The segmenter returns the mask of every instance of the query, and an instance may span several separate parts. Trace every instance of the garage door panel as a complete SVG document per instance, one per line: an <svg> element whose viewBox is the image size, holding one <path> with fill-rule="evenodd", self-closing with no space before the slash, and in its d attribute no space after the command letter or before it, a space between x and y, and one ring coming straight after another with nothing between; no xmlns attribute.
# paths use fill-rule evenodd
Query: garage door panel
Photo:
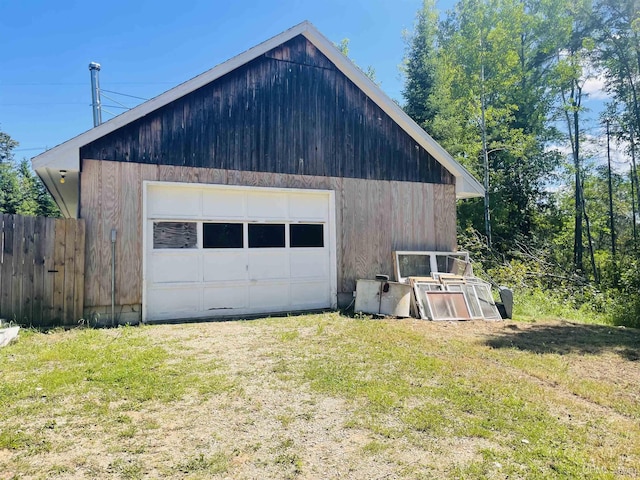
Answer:
<svg viewBox="0 0 640 480"><path fill-rule="evenodd" d="M232 190L222 189L224 190L205 190L203 193L203 203L202 212L203 218L222 219L244 219L246 215L246 193Z"/></svg>
<svg viewBox="0 0 640 480"><path fill-rule="evenodd" d="M303 308L324 308L330 304L330 289L326 281L319 281L317 282L304 282L292 283L290 288L291 296L291 302L293 306L299 306Z"/></svg>
<svg viewBox="0 0 640 480"><path fill-rule="evenodd" d="M248 279L248 272L247 268L248 260L246 251L232 252L206 252L203 256L203 278L204 282L221 281L235 281Z"/></svg>
<svg viewBox="0 0 640 480"><path fill-rule="evenodd" d="M148 313L152 318L156 317L161 319L186 317L195 314L201 310L201 302L202 288L183 288L174 286L167 288L154 288L148 292Z"/></svg>
<svg viewBox="0 0 640 480"><path fill-rule="evenodd" d="M291 220L318 221L324 221L328 219L328 208L326 195L310 194L291 194L289 197L289 217Z"/></svg>
<svg viewBox="0 0 640 480"><path fill-rule="evenodd" d="M319 277L326 279L329 273L328 262L328 252L326 248L291 250L290 257L290 276L293 278Z"/></svg>
<svg viewBox="0 0 640 480"><path fill-rule="evenodd" d="M245 285L238 285L234 286L224 286L204 287L203 302L203 309L213 315L222 314L234 315L234 311L247 309L248 305L248 287Z"/></svg>
<svg viewBox="0 0 640 480"><path fill-rule="evenodd" d="M151 282L155 284L160 283L197 282L202 281L199 272L200 257L195 254L161 253L151 254L150 271Z"/></svg>
<svg viewBox="0 0 640 480"><path fill-rule="evenodd" d="M202 192L200 190L191 188L159 188L151 187L148 197L147 206L150 217L192 218L201 215Z"/></svg>
<svg viewBox="0 0 640 480"><path fill-rule="evenodd" d="M256 284L249 286L249 308L256 311L263 311L267 312L271 309L276 309L280 308L286 310L290 303L289 290L289 286L288 282L280 282L282 283Z"/></svg>
<svg viewBox="0 0 640 480"><path fill-rule="evenodd" d="M249 251L248 262L249 280L272 279L288 278L289 274L289 257L288 252L283 249L258 249Z"/></svg>
<svg viewBox="0 0 640 480"><path fill-rule="evenodd" d="M250 219L284 219L288 217L288 204L286 194L282 193L250 192L247 195L247 217Z"/></svg>

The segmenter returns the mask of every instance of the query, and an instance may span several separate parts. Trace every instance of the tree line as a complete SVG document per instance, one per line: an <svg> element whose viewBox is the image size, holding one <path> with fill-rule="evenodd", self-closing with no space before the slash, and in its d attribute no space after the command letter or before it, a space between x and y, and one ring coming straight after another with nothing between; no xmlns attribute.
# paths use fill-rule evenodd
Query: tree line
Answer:
<svg viewBox="0 0 640 480"><path fill-rule="evenodd" d="M19 143L11 138L9 134L0 131L0 213L25 215L30 216L39 216L60 217L60 211L49 194L42 182L31 169L27 159L16 161L14 151Z"/></svg>
<svg viewBox="0 0 640 480"><path fill-rule="evenodd" d="M463 201L458 208L460 243L476 249L488 269L523 262L535 281L529 278L529 284L556 290L560 285L574 293L589 290L614 296L637 295L640 284L638 222L640 195L635 157L640 133L640 4L635 0L458 0L450 11L439 13L433 0L424 0L412 32L408 37L404 67L405 81L403 93L405 111L448 151L488 186L488 200ZM607 98L596 128L585 105L588 95L585 85L592 80L602 80ZM623 145L627 165L620 166L607 155L607 145ZM591 301L594 297L577 296L580 302ZM637 300L634 315L637 322L640 304Z"/></svg>

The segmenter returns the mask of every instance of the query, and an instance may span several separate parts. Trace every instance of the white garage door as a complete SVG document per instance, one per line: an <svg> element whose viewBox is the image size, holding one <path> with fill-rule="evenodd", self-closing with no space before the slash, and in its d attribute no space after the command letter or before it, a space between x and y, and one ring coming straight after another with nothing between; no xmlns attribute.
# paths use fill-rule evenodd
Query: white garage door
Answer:
<svg viewBox="0 0 640 480"><path fill-rule="evenodd" d="M268 313L336 307L336 271L333 191L319 190L279 189L156 182L145 182L144 247L144 282L143 317L145 321Z"/></svg>

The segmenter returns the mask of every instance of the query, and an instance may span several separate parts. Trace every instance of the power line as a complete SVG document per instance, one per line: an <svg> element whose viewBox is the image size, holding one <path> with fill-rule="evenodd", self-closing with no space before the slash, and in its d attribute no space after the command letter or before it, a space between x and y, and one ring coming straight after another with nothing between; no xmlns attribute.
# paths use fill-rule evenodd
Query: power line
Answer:
<svg viewBox="0 0 640 480"><path fill-rule="evenodd" d="M0 86L86 86L86 83L64 82L44 82L40 83L36 82L0 82ZM164 85L169 84L176 85L182 82L183 81L171 82L110 82L110 85Z"/></svg>
<svg viewBox="0 0 640 480"><path fill-rule="evenodd" d="M101 89L100 91L114 94L132 98L138 99L146 101L150 99L146 98L145 98L137 96L131 95L113 91L108 90L104 89Z"/></svg>
<svg viewBox="0 0 640 480"><path fill-rule="evenodd" d="M55 105L86 105L86 102L38 102L34 103L33 101L29 103L0 103L0 106L39 106L50 105L48 106Z"/></svg>
<svg viewBox="0 0 640 480"><path fill-rule="evenodd" d="M103 96L108 99L117 104L122 108L129 109L127 106L114 99L103 93L105 91L103 90L100 91L100 96Z"/></svg>
<svg viewBox="0 0 640 480"><path fill-rule="evenodd" d="M114 117L116 117L118 114L111 112L108 110L104 108L102 108L102 112L103 111L113 116Z"/></svg>

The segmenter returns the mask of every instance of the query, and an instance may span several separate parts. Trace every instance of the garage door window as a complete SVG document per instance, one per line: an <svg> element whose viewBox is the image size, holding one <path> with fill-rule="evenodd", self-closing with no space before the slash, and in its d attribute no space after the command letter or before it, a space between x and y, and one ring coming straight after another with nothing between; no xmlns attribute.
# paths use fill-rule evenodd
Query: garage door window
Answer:
<svg viewBox="0 0 640 480"><path fill-rule="evenodd" d="M249 248L285 248L285 224L248 224L248 240Z"/></svg>
<svg viewBox="0 0 640 480"><path fill-rule="evenodd" d="M153 249L188 249L197 248L197 224L194 222L153 222Z"/></svg>
<svg viewBox="0 0 640 480"><path fill-rule="evenodd" d="M324 247L324 239L323 224L290 224L290 247Z"/></svg>
<svg viewBox="0 0 640 480"><path fill-rule="evenodd" d="M203 248L243 248L243 223L203 223Z"/></svg>

